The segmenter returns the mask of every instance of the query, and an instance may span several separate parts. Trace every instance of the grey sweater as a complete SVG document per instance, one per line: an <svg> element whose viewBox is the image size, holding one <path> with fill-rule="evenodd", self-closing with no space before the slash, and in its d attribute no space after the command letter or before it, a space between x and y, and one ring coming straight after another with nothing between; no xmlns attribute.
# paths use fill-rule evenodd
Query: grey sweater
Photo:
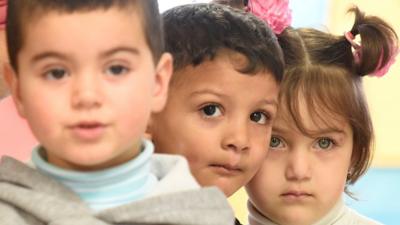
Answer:
<svg viewBox="0 0 400 225"><path fill-rule="evenodd" d="M174 175L158 172L165 177L160 179L160 185L172 190L166 191L159 191L142 200L128 204L98 212L94 212L74 193L64 186L24 164L8 157L3 157L0 164L0 225L40 225L44 224L55 225L104 225L117 224L131 225L135 224L152 225L170 224L179 225L234 225L234 217L233 212L222 192L215 188L180 189L179 179ZM159 171L175 166L162 163L163 159L158 158L154 164L163 167ZM173 191L173 185L179 185L174 189L179 191ZM176 173L176 168L169 168Z"/></svg>

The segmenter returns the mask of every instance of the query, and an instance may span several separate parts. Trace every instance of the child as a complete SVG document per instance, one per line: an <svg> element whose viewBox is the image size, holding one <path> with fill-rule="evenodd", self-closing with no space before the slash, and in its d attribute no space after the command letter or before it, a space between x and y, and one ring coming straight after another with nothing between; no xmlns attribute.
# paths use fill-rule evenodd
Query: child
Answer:
<svg viewBox="0 0 400 225"><path fill-rule="evenodd" d="M153 114L148 130L155 144L157 152L182 154L188 159L192 174L202 186L217 186L229 197L249 181L256 172L267 153L272 123L276 113L278 90L283 71L282 53L275 36L265 23L248 13L217 4L194 4L176 7L163 14L167 50L174 55L174 69L166 107L160 112Z"/></svg>
<svg viewBox="0 0 400 225"><path fill-rule="evenodd" d="M3 157L0 166L0 225L67 224L186 224L233 224L234 217L224 195L215 188L199 189L195 180L190 174L185 160L177 156L153 155L153 143L142 138L151 112L156 112L162 109L166 101L168 81L172 71L172 57L164 52L157 0L82 0L78 1L62 0L9 0L6 31L11 66L5 71L18 112L27 119L32 130L41 145L32 151L33 169L11 158Z"/></svg>
<svg viewBox="0 0 400 225"><path fill-rule="evenodd" d="M343 191L349 193L348 186L356 182L366 171L371 160L373 129L362 87L362 76L369 74L380 76L386 72L398 50L397 45L397 36L391 27L379 18L365 15L357 8L353 8L356 18L352 29L343 36L336 36L313 29L286 29L279 38L285 55L286 66L284 78L281 85L280 105L277 118L274 122L269 152L259 171L246 187L249 197L248 207L250 212L249 221L251 225L268 225L272 224L289 225L325 225L378 224L345 206L342 199ZM357 43L354 38L359 35L362 43Z"/></svg>

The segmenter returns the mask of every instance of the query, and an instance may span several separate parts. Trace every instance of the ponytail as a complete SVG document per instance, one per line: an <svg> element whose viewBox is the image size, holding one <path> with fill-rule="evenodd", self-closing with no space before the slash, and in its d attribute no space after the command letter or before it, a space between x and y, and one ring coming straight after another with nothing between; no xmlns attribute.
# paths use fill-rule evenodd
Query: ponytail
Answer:
<svg viewBox="0 0 400 225"><path fill-rule="evenodd" d="M383 76L388 70L393 63L394 59L398 52L398 38L394 30L386 22L379 18L374 16L367 16L356 7L352 7L348 12L355 14L355 22L349 34L353 38L360 34L361 42L358 49L348 37L343 37L343 40L348 42L352 47L354 55L353 59L354 71L358 76L370 75Z"/></svg>

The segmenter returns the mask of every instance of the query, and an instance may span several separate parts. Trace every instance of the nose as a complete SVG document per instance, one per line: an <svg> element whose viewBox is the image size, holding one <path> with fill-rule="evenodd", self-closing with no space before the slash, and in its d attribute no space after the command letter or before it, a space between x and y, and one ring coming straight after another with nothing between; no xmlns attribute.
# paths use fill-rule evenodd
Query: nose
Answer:
<svg viewBox="0 0 400 225"><path fill-rule="evenodd" d="M222 148L226 150L231 150L239 152L240 151L245 151L249 149L250 147L249 142L250 144L249 135L249 129L248 125L245 121L241 121L237 120L226 124L225 132L224 133L222 143Z"/></svg>
<svg viewBox="0 0 400 225"><path fill-rule="evenodd" d="M72 97L71 99L72 103L72 107L76 109L90 109L99 108L102 104L101 81L96 75L88 74L82 74L74 77L74 80L72 86Z"/></svg>
<svg viewBox="0 0 400 225"><path fill-rule="evenodd" d="M288 162L286 168L285 175L287 180L300 182L298 181L306 181L310 179L312 174L312 164L310 156L308 155L306 151L302 151L297 149L289 153L288 158Z"/></svg>

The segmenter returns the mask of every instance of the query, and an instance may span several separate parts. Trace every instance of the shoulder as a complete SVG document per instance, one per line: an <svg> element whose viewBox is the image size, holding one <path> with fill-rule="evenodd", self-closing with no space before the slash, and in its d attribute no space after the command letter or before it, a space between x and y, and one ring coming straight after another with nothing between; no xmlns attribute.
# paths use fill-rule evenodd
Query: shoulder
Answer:
<svg viewBox="0 0 400 225"><path fill-rule="evenodd" d="M162 154L157 153L153 154L150 160L151 160L151 168L152 172L156 173L157 177L162 177L169 173L176 171L174 170L179 170L185 172L186 174L186 171L190 171L189 166L187 161L183 156L170 154Z"/></svg>
<svg viewBox="0 0 400 225"><path fill-rule="evenodd" d="M196 225L234 225L234 216L233 211L222 192L215 188L202 188L195 190L189 190L149 197L135 202L112 209L104 211L100 213L100 218L110 218L123 217L125 222L135 222L135 224L166 224L185 225L189 224Z"/></svg>
<svg viewBox="0 0 400 225"><path fill-rule="evenodd" d="M154 154L151 159L151 172L157 177L158 183L153 192L152 195L156 195L173 192L189 190L194 189L199 189L200 187L196 180L191 173L186 159L181 156L176 155L158 154Z"/></svg>
<svg viewBox="0 0 400 225"><path fill-rule="evenodd" d="M4 202L0 200L0 224L5 225L13 225L17 224L21 225L25 225L26 223L24 219L17 210L16 208L10 205L7 205L3 203Z"/></svg>

